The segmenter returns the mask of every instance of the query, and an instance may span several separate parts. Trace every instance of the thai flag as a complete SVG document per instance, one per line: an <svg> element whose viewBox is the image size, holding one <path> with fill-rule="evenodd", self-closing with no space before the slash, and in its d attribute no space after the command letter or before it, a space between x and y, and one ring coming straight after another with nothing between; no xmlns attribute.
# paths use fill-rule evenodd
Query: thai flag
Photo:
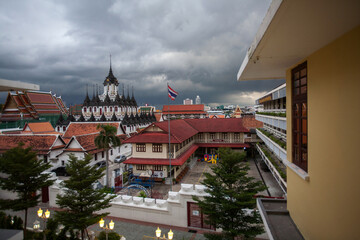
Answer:
<svg viewBox="0 0 360 240"><path fill-rule="evenodd" d="M168 96L172 99L170 100L175 100L175 99L177 96L179 94L168 85Z"/></svg>

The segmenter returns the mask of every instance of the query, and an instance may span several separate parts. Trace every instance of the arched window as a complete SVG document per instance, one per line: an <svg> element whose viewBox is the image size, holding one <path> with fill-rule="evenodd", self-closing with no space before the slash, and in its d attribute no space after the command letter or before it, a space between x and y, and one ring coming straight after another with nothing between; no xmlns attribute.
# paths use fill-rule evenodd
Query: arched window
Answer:
<svg viewBox="0 0 360 240"><path fill-rule="evenodd" d="M112 107L110 107L110 112L112 112Z"/></svg>
<svg viewBox="0 0 360 240"><path fill-rule="evenodd" d="M115 111L117 112L118 111L118 107L116 105L115 107Z"/></svg>
<svg viewBox="0 0 360 240"><path fill-rule="evenodd" d="M100 115L102 115L102 108L100 108Z"/></svg>
<svg viewBox="0 0 360 240"><path fill-rule="evenodd" d="M92 108L90 106L89 111L92 112Z"/></svg>
<svg viewBox="0 0 360 240"><path fill-rule="evenodd" d="M105 113L107 111L107 107L105 107L104 109Z"/></svg>
<svg viewBox="0 0 360 240"><path fill-rule="evenodd" d="M64 125L63 127L63 131L65 132L66 131L66 127Z"/></svg>
<svg viewBox="0 0 360 240"><path fill-rule="evenodd" d="M87 108L85 106L84 108L84 112L86 113L87 112Z"/></svg>

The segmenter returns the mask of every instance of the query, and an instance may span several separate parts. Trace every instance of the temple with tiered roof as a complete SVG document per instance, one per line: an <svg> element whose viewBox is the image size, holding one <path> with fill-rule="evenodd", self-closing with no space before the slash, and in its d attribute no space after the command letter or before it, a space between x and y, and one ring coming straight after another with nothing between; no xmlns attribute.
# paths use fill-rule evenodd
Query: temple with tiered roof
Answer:
<svg viewBox="0 0 360 240"><path fill-rule="evenodd" d="M132 115L136 115L138 106L134 96L134 92L132 90L132 95L130 98L129 89L126 98L124 91L124 86L121 95L119 94L118 89L119 82L112 72L112 68L110 64L109 74L105 79L103 83L104 87L104 91L102 94L98 94L98 89L94 90L92 99L89 98L88 90L82 108L82 114L85 120L87 121L95 119L96 120L104 120L121 121L126 115L129 117Z"/></svg>

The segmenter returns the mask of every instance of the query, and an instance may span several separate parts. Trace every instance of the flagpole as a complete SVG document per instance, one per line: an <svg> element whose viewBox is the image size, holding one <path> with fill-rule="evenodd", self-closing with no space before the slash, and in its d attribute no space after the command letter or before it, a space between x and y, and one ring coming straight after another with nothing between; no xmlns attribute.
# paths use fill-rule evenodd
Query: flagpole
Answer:
<svg viewBox="0 0 360 240"><path fill-rule="evenodd" d="M171 170L171 151L170 147L171 149L170 138L170 121L169 106L170 105L169 96L168 97L168 124L169 142L169 156L170 172L170 179L171 187L171 191L173 190L172 186L173 184ZM167 82L167 91L169 91L169 85Z"/></svg>

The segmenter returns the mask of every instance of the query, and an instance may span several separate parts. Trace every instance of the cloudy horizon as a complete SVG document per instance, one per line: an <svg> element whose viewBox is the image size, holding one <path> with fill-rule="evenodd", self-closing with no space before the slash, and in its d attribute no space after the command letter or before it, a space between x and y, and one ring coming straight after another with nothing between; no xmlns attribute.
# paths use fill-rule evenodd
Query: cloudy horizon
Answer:
<svg viewBox="0 0 360 240"><path fill-rule="evenodd" d="M236 76L243 59L270 4L270 0L198 1L167 1L163 0L123 1L52 1L35 0L33 1L5 1L0 3L0 22L2 31L0 37L0 78L39 84L42 91L51 91L61 96L68 105L81 104L85 98L87 84L91 96L93 84L101 85L108 74L111 54L112 70L120 83L118 91L122 92L122 84L126 85L126 90L134 88L135 97L139 105L146 104L160 106L167 103L166 85L167 81L179 94L173 104L181 104L185 98L194 99L199 94L203 103L211 105L232 104L243 106L253 105L256 98L284 82L284 80L250 81L237 82ZM2 93L0 102L4 103L6 95Z"/></svg>

